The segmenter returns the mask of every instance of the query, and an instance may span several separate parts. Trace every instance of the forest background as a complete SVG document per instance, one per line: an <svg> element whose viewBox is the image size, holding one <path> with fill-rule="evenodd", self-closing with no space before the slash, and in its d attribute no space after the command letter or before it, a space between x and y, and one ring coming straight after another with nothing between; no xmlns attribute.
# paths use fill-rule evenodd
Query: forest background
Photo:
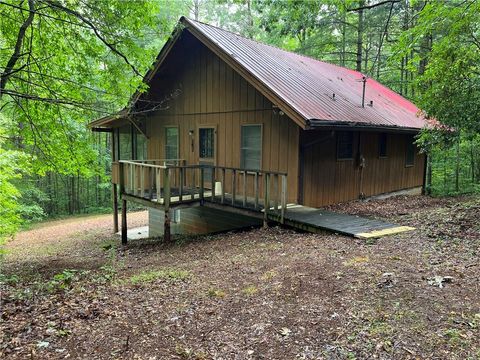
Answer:
<svg viewBox="0 0 480 360"><path fill-rule="evenodd" d="M480 2L475 0L430 1L408 0L333 0L311 1L245 0L178 0L174 1L92 0L0 0L0 243L13 235L20 226L48 218L85 213L111 211L110 163L111 159L109 134L91 132L86 126L91 120L113 113L126 106L131 95L139 87L146 89L141 80L182 14L273 45L357 70L383 83L414 102L430 117L439 120L449 131L423 131L416 141L428 155L427 189L434 197L480 191Z"/></svg>

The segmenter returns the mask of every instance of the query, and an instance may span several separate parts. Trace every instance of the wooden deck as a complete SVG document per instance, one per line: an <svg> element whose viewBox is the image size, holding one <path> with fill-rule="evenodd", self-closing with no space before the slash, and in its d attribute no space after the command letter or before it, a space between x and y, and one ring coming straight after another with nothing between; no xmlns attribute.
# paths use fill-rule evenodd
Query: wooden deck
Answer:
<svg viewBox="0 0 480 360"><path fill-rule="evenodd" d="M170 209L202 206L264 220L264 224L275 222L311 232L325 230L360 238L373 238L411 230L412 228L378 220L327 211L295 204L287 204L287 173L242 169L205 165L185 165L181 159L168 164L165 160L147 160L143 161L119 161L118 174L122 204L122 242L127 242L126 216L126 201L135 202L151 208L161 210L164 215L164 238L170 239Z"/></svg>

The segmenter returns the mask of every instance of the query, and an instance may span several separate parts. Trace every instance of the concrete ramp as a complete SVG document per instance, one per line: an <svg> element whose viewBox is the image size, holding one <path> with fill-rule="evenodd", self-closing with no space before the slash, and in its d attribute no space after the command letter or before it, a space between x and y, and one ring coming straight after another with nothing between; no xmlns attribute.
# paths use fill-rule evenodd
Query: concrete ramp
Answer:
<svg viewBox="0 0 480 360"><path fill-rule="evenodd" d="M287 206L285 214L285 224L299 229L311 232L316 232L319 230L325 230L350 236L364 239L373 238L377 238L402 232L414 230L414 227L402 226L379 220L352 215L344 214L298 205Z"/></svg>

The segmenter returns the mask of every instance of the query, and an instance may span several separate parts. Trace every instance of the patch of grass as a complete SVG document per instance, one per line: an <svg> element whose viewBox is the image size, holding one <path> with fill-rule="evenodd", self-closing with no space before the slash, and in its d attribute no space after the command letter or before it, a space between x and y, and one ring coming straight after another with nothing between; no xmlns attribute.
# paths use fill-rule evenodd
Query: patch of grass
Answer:
<svg viewBox="0 0 480 360"><path fill-rule="evenodd" d="M272 270L266 272L262 275L261 279L265 281L268 281L272 279L278 275L278 273Z"/></svg>
<svg viewBox="0 0 480 360"><path fill-rule="evenodd" d="M343 265L346 266L354 266L364 264L369 262L369 257L367 256L357 256L343 262Z"/></svg>
<svg viewBox="0 0 480 360"><path fill-rule="evenodd" d="M176 269L164 269L160 270L147 270L140 273L132 276L125 281L130 284L135 285L153 282L158 280L181 281L185 280L191 277L191 273L189 271Z"/></svg>
<svg viewBox="0 0 480 360"><path fill-rule="evenodd" d="M444 331L444 335L452 345L459 345L462 341L462 339L464 336L460 330L455 328L449 328Z"/></svg>
<svg viewBox="0 0 480 360"><path fill-rule="evenodd" d="M243 293L248 296L252 296L256 294L258 292L258 288L255 286L254 285L250 285L242 290Z"/></svg>
<svg viewBox="0 0 480 360"><path fill-rule="evenodd" d="M209 297L222 298L223 298L227 295L226 294L223 290L220 289L210 288L207 293Z"/></svg>

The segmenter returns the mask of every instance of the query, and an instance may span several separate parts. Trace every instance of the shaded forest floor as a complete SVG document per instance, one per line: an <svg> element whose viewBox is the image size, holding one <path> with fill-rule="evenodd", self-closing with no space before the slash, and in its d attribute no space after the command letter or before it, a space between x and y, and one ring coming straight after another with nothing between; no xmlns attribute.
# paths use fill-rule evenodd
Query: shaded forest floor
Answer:
<svg viewBox="0 0 480 360"><path fill-rule="evenodd" d="M101 216L51 222L21 234L8 245L9 252L3 265L0 357L44 359L66 358L77 359L330 359L399 358L477 359L480 354L480 197L464 197L435 199L418 196L335 205L334 210L377 217L416 227L415 231L368 242L332 234L307 234L277 227L225 234L180 239L174 244L163 244L155 240L131 242L126 248L119 247L117 238L111 234L111 217ZM131 216L132 226L146 221L144 213Z"/></svg>

